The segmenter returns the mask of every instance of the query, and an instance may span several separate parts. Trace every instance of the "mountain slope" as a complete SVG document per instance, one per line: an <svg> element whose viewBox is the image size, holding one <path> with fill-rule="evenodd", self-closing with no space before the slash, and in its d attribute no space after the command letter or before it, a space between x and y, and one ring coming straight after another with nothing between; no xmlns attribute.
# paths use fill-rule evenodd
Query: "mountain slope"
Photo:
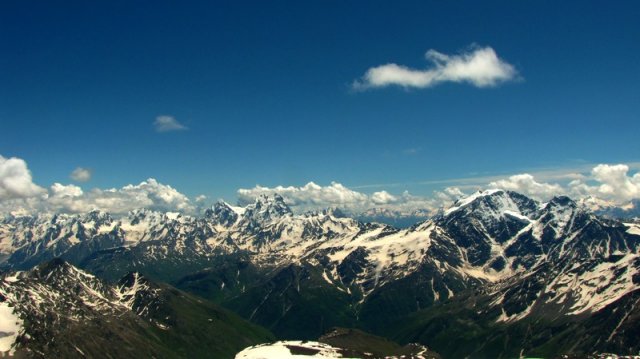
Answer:
<svg viewBox="0 0 640 359"><path fill-rule="evenodd" d="M513 358L522 355L536 357L555 357L561 354L571 354L580 358L597 353L616 353L620 355L636 355L640 350L636 337L640 331L640 290L635 290L592 314L579 316L558 316L552 320L544 316L530 315L524 318L508 322L497 320L500 316L500 311L490 310L493 297L480 292L466 293L446 303L415 313L388 329L386 335L400 342L419 342L432 348L446 358L470 357L487 358Z"/></svg>
<svg viewBox="0 0 640 359"><path fill-rule="evenodd" d="M267 341L273 338L266 330L247 323L236 316L212 304L169 287L152 283L137 273L128 274L115 286L109 285L61 260L55 259L27 272L5 274L0 282L3 322L10 320L19 323L12 333L5 333L4 338L12 342L2 350L32 357L131 357L137 356L174 357L204 357L208 355L219 357L232 357L235 352L249 345Z"/></svg>

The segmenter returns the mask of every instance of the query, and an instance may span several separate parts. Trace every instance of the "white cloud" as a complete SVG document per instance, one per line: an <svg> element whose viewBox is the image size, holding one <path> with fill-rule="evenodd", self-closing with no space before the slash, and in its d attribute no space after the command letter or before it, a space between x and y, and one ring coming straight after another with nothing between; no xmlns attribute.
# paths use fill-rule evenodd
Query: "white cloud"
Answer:
<svg viewBox="0 0 640 359"><path fill-rule="evenodd" d="M387 204L395 202L398 200L397 198L386 191L381 191L377 192L374 192L371 196L371 200L373 203L378 205L383 204Z"/></svg>
<svg viewBox="0 0 640 359"><path fill-rule="evenodd" d="M600 164L592 167L590 174L570 173L555 178L572 180L564 184L539 182L530 174L520 174L511 176L507 179L497 180L489 183L488 188L501 188L516 191L537 199L545 200L557 195L567 195L575 199L591 198L594 203L607 203L611 205L623 206L628 204L631 200L640 199L640 172L630 175L630 165L624 164Z"/></svg>
<svg viewBox="0 0 640 359"><path fill-rule="evenodd" d="M556 195L566 194L575 199L591 198L592 202L627 206L630 200L640 199L640 163L606 164L592 165L583 169L548 170L539 172L518 174L506 177L482 177L482 184L477 178L442 182L457 183L456 187L447 187L428 196L417 196L405 191L400 194L395 194L382 190L367 194L334 182L324 187L312 182L300 187L290 186L258 187L237 190L239 204L244 205L252 202L260 195L280 194L296 212L336 207L354 212L358 212L377 207L409 213L416 210L436 211L442 207L446 207L466 194L460 189L471 188L470 183L474 183L473 189L498 188L516 191L540 200L546 200ZM35 184L25 161L18 158L6 159L0 155L0 214L12 213L19 214L42 212L57 212L80 213L98 209L120 215L137 208L146 208L163 211L177 211L190 214L197 213L207 205L209 199L203 195L197 196L194 201L170 186L151 178L138 184L131 184L120 188L83 190L79 185L55 183L46 189ZM558 181L551 183L544 181Z"/></svg>
<svg viewBox="0 0 640 359"><path fill-rule="evenodd" d="M601 184L596 187L596 191L599 195L617 200L635 199L640 197L640 173L637 173L632 176L628 176L629 167L623 164L611 165L602 164L597 166L592 170L592 174L595 180L599 181Z"/></svg>
<svg viewBox="0 0 640 359"><path fill-rule="evenodd" d="M78 167L72 171L70 175L71 179L77 182L86 182L90 180L92 176L92 172L90 169L79 167Z"/></svg>
<svg viewBox="0 0 640 359"><path fill-rule="evenodd" d="M190 201L187 197L170 186L159 183L155 179L151 178L136 185L127 185L118 189L94 189L84 193L80 187L73 185L64 185L56 183L50 187L50 195L44 204L47 210L54 212L80 213L98 209L118 215L125 214L133 209L144 208L163 211L193 212L194 208Z"/></svg>
<svg viewBox="0 0 640 359"><path fill-rule="evenodd" d="M0 200L27 198L46 194L46 190L43 188L33 183L31 173L29 170L25 161L21 159L13 157L8 159L0 155Z"/></svg>
<svg viewBox="0 0 640 359"><path fill-rule="evenodd" d="M567 191L558 184L541 183L536 181L533 175L527 173L510 176L506 179L497 180L488 184L488 188L498 188L518 192L538 200L545 200L557 195L565 193Z"/></svg>
<svg viewBox="0 0 640 359"><path fill-rule="evenodd" d="M603 202L614 205L628 205L629 201L640 198L640 171L630 175L630 166L625 164L613 165L601 164L592 167L591 173L578 173L574 167L568 170L546 170L535 174L525 173L517 174L506 177L483 177L484 183L469 178L458 181L466 188L476 190L491 188L498 188L518 192L543 202L557 195L568 195L576 200L592 197L599 203ZM415 196L406 191L399 195L395 195L384 190L368 194L356 191L334 182L330 185L324 187L311 182L303 187L287 187L279 186L271 188L258 186L254 188L237 190L241 205L249 204L260 194L272 195L278 193L282 195L287 203L298 211L327 208L332 206L355 212L362 211L372 208L384 208L409 213L416 210L423 210L434 212L441 208L449 206L458 199L467 196L459 187L447 187L440 191L435 191L429 196ZM557 180L559 183L550 183L543 180ZM639 167L634 163L634 169ZM470 186L465 183L475 183Z"/></svg>
<svg viewBox="0 0 640 359"><path fill-rule="evenodd" d="M88 199L84 197L84 192L79 186L73 185L63 185L59 183L54 183L50 188L50 194L44 203L40 204L48 210L55 212L80 213L89 211L98 208L93 206Z"/></svg>
<svg viewBox="0 0 640 359"><path fill-rule="evenodd" d="M188 128L176 120L173 116L161 115L156 118L153 124L157 132L165 132L174 131L187 130Z"/></svg>
<svg viewBox="0 0 640 359"><path fill-rule="evenodd" d="M426 58L433 66L425 70L418 70L391 63L370 68L361 78L353 83L353 89L362 89L377 88L395 85L407 88L424 88L431 87L443 82L466 82L478 87L489 87L517 78L517 72L514 66L500 59L491 47L476 48L468 52L457 55L447 55L434 50L427 51Z"/></svg>
<svg viewBox="0 0 640 359"><path fill-rule="evenodd" d="M461 191L458 187L447 187L442 191L438 191L434 192L434 197L442 203L453 203L458 199L465 196L465 193Z"/></svg>
<svg viewBox="0 0 640 359"><path fill-rule="evenodd" d="M640 171L629 176L629 166L625 164L610 165L606 164L601 164L594 167L591 172L591 177L586 179L579 179L572 181L569 185L571 193L575 196L585 197L589 196L604 201L609 202L613 204L622 205L634 199L640 199Z"/></svg>
<svg viewBox="0 0 640 359"><path fill-rule="evenodd" d="M302 187L287 186L265 187L259 186L249 189L241 189L237 191L239 205L246 205L253 202L258 196L279 194L283 197L286 203L299 213L308 210L319 210L331 207L336 207L354 212L364 211L371 208L386 208L406 212L411 212L419 209L423 210L434 211L446 204L452 203L458 194L463 194L458 190L448 189L439 196L429 198L411 195L407 190L399 196L383 191L374 192L370 195L350 189L339 183L333 182L328 186L322 186L310 182Z"/></svg>
<svg viewBox="0 0 640 359"><path fill-rule="evenodd" d="M77 185L54 183L48 190L33 183L32 178L25 161L18 158L6 159L0 155L0 214L22 214L42 212L53 212L82 213L97 209L107 211L116 215L125 214L131 210L139 208L146 208L163 211L177 211L189 213L193 213L195 209L188 197L168 185L162 184L151 178L136 185L128 185L118 189L93 189L87 192Z"/></svg>
<svg viewBox="0 0 640 359"><path fill-rule="evenodd" d="M237 191L239 204L244 205L252 202L259 196L263 194L267 195L280 194L284 198L286 203L291 206L312 207L329 207L333 206L342 207L348 206L367 201L369 197L365 194L351 190L339 183L333 182L328 186L323 187L318 185L313 182L309 182L305 186L299 187L290 186L288 187L279 186L271 188L259 186L249 189L240 189Z"/></svg>

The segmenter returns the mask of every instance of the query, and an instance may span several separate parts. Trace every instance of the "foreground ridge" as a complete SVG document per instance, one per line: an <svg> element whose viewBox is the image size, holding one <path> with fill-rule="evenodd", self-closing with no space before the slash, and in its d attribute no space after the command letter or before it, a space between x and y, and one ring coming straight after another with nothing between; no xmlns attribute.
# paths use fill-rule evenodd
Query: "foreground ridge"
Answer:
<svg viewBox="0 0 640 359"><path fill-rule="evenodd" d="M133 272L124 277L115 285L108 284L60 259L54 259L28 271L4 274L0 279L0 315L2 326L0 330L0 352L11 355L19 355L31 357L118 357L134 355L165 357L181 357L189 353L198 354L198 348L188 348L188 340L208 341L201 346L221 357L226 357L250 343L257 343L272 338L268 332L243 321L229 313L171 288L151 282L138 273ZM195 330L200 331L207 327L206 331L193 336ZM190 312L202 317L195 320Z"/></svg>

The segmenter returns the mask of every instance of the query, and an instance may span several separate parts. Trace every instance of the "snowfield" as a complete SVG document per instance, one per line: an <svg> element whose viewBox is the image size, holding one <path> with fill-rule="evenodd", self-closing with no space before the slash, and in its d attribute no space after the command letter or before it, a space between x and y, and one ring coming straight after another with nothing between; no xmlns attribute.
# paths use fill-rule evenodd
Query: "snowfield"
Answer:
<svg viewBox="0 0 640 359"><path fill-rule="evenodd" d="M13 355L14 349L13 347L17 337L22 327L22 321L18 316L14 314L13 308L6 302L2 302L0 305L0 353L5 354Z"/></svg>
<svg viewBox="0 0 640 359"><path fill-rule="evenodd" d="M280 341L269 344L263 344L246 348L235 356L236 359L278 359L301 358L343 358L342 354L338 352L342 350L329 345L317 342L309 341Z"/></svg>

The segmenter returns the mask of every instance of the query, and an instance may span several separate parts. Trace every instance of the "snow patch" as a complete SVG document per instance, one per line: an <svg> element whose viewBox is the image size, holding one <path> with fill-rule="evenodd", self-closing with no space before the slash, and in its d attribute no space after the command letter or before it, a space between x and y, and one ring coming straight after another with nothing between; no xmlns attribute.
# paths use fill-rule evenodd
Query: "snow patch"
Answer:
<svg viewBox="0 0 640 359"><path fill-rule="evenodd" d="M280 341L274 343L257 345L244 349L235 356L236 359L293 359L316 358L343 358L343 356L339 353L340 349L323 343L308 341ZM310 354L293 354L305 352Z"/></svg>
<svg viewBox="0 0 640 359"><path fill-rule="evenodd" d="M23 326L23 322L14 312L13 308L6 302L2 302L0 305L0 353L9 353L11 356L15 351L14 344Z"/></svg>
<svg viewBox="0 0 640 359"><path fill-rule="evenodd" d="M640 235L640 225L631 223L624 223L625 226L629 228L626 231L627 233L635 235Z"/></svg>

